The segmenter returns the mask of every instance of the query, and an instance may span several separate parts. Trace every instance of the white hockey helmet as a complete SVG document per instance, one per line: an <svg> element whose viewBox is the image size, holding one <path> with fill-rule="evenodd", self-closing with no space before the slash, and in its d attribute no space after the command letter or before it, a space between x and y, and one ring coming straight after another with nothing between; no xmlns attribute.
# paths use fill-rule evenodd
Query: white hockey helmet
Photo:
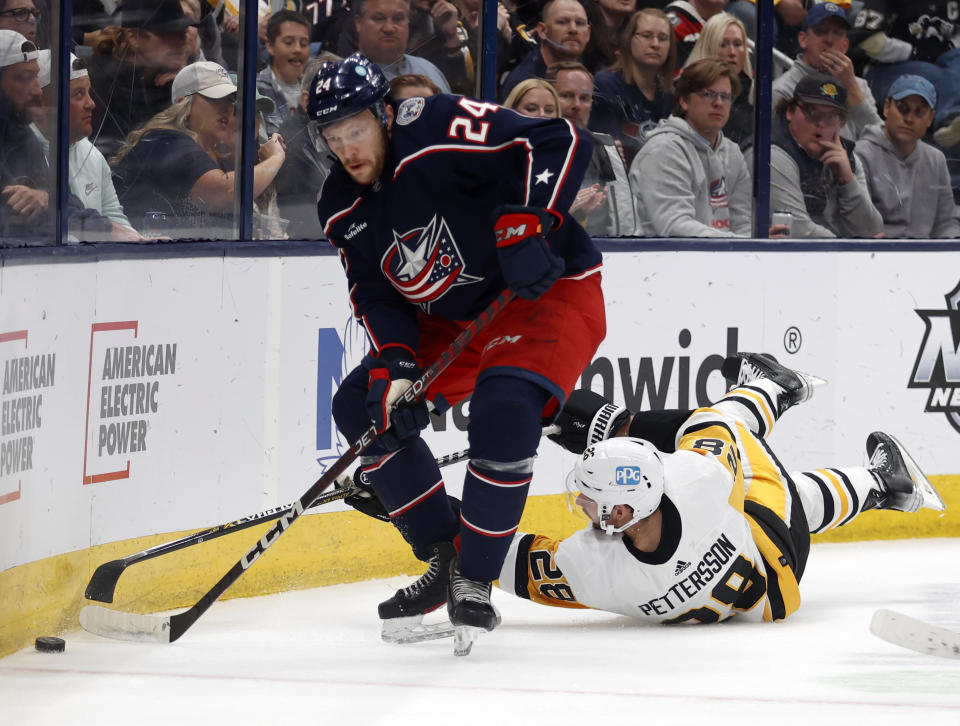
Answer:
<svg viewBox="0 0 960 726"><path fill-rule="evenodd" d="M621 532L633 524L653 514L659 506L663 495L663 465L660 452L648 441L630 437L616 437L589 446L578 461L566 481L567 490L574 495L578 492L597 503L600 526L608 535ZM608 522L614 507L619 504L628 505L633 509L633 515L629 522L617 527Z"/></svg>

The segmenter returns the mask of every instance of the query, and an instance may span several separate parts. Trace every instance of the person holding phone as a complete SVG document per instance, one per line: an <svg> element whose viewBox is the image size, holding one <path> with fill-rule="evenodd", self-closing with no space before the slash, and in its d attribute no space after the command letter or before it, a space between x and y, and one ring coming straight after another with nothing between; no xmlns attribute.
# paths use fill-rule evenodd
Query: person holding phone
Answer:
<svg viewBox="0 0 960 726"><path fill-rule="evenodd" d="M839 133L847 117L847 91L837 78L819 73L811 73L799 81L792 96L777 103L771 146L771 209L790 213L793 219L791 237L874 237L883 233L883 220L870 198L863 166L853 154L854 143L841 137ZM752 148L747 154L747 165L752 164Z"/></svg>

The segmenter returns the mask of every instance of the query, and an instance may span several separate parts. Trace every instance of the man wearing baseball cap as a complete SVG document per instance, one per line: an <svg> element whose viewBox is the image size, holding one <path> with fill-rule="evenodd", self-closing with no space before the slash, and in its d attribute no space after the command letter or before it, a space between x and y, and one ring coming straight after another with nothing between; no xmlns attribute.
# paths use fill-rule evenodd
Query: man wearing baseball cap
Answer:
<svg viewBox="0 0 960 726"><path fill-rule="evenodd" d="M791 97L778 101L772 131L770 209L789 213L793 216L792 237L875 237L883 231L883 221L870 199L862 166L853 155L853 142L840 137L839 131L848 118L847 91L837 78L813 71L799 80Z"/></svg>
<svg viewBox="0 0 960 726"><path fill-rule="evenodd" d="M30 110L40 96L38 50L34 44L18 32L0 28L0 238L7 242L10 238L26 240L53 234L52 218L48 213L50 209L50 174L40 141L31 129L32 116Z"/></svg>
<svg viewBox="0 0 960 726"><path fill-rule="evenodd" d="M197 24L184 14L179 0L125 0L118 11L120 26L111 26L102 31L96 54L89 61L89 70L92 86L92 95L97 105L92 126L99 131L95 143L107 157L113 155L130 132L170 105L170 85L174 77L187 63L187 28Z"/></svg>
<svg viewBox="0 0 960 726"><path fill-rule="evenodd" d="M823 2L811 6L797 36L801 51L792 67L774 81L773 88L774 104L783 99L790 99L798 82L811 73L820 72L833 76L847 89L847 120L839 132L842 137L856 141L867 126L880 123L881 119L877 112L877 105L866 80L855 75L853 63L847 55L849 48L848 32L851 26L845 10L834 2Z"/></svg>
<svg viewBox="0 0 960 726"><path fill-rule="evenodd" d="M955 216L951 182L944 152L922 140L934 120L937 97L936 90L930 81L918 75L901 75L891 86L883 106L885 124L868 127L856 146L857 157L864 165L871 198L883 217L885 236L890 237L937 238L960 237L960 225Z"/></svg>

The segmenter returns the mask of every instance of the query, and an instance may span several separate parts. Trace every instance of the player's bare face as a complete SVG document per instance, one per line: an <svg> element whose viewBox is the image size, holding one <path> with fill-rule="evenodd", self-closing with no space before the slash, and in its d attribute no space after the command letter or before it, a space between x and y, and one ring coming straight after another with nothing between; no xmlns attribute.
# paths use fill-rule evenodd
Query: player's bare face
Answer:
<svg viewBox="0 0 960 726"><path fill-rule="evenodd" d="M579 57L583 52L590 38L590 26L583 6L575 0L556 0L547 8L544 19L538 29L551 42L550 47L553 53L572 58Z"/></svg>
<svg viewBox="0 0 960 726"><path fill-rule="evenodd" d="M384 128L368 110L360 114L331 125L323 127L322 133L325 141L352 179L359 184L368 185L378 179L383 169L387 147L387 140Z"/></svg>
<svg viewBox="0 0 960 726"><path fill-rule="evenodd" d="M389 64L398 60L406 51L409 38L409 12L405 0L368 0L363 16L358 16L355 21L358 34L358 47L359 51L378 64Z"/></svg>
<svg viewBox="0 0 960 726"><path fill-rule="evenodd" d="M913 149L916 144L926 133L933 121L935 112L920 95L912 95L902 99L896 100L890 98L886 99L883 109L885 118L884 133L893 144L899 147Z"/></svg>
<svg viewBox="0 0 960 726"><path fill-rule="evenodd" d="M532 88L522 95L517 102L515 108L522 115L535 118L559 118L559 112L554 97L548 90L541 88Z"/></svg>
<svg viewBox="0 0 960 726"><path fill-rule="evenodd" d="M637 21L637 26L631 39L630 53L633 59L639 66L658 69L665 63L670 51L670 37L673 31L668 21L661 18L644 15Z"/></svg>
<svg viewBox="0 0 960 726"><path fill-rule="evenodd" d="M718 134L726 124L729 118L732 103L731 82L728 77L723 76L706 88L689 94L685 97L681 98L680 103L686 112L686 120L695 131L712 143L716 141Z"/></svg>
<svg viewBox="0 0 960 726"><path fill-rule="evenodd" d="M843 21L836 17L829 17L819 23L798 34L798 42L803 52L803 60L812 67L821 70L821 55L824 50L833 50L840 53L846 53L849 47L849 42L847 36L847 28Z"/></svg>
<svg viewBox="0 0 960 726"><path fill-rule="evenodd" d="M746 57L746 40L739 25L731 23L727 25L722 36L718 54L737 75L743 70Z"/></svg>

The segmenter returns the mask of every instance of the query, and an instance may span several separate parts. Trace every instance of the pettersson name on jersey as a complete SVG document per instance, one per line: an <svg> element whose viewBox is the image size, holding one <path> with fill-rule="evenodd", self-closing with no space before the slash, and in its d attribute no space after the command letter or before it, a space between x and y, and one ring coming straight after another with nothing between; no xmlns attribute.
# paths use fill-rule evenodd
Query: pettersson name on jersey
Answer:
<svg viewBox="0 0 960 726"><path fill-rule="evenodd" d="M657 615L665 616L695 596L723 570L723 566L737 553L738 549L725 534L721 534L701 559L694 570L686 577L678 581L662 595L638 606L643 614L650 616Z"/></svg>

